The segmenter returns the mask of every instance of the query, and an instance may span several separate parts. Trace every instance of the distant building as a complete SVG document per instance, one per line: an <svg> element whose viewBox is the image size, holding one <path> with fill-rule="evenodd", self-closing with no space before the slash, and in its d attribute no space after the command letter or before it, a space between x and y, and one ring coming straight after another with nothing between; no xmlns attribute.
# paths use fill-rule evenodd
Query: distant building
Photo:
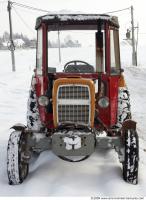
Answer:
<svg viewBox="0 0 146 200"><path fill-rule="evenodd" d="M15 39L14 42L15 47L18 48L23 48L23 47L25 43L23 40L24 39Z"/></svg>

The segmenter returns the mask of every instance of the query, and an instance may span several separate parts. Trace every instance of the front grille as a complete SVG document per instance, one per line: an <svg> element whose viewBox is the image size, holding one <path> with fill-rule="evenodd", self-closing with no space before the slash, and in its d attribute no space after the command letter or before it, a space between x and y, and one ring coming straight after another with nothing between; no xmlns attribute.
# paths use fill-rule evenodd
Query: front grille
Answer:
<svg viewBox="0 0 146 200"><path fill-rule="evenodd" d="M69 122L72 123L78 123L82 124L89 125L90 121L90 96L89 87L86 85L60 85L58 89L57 108L58 120L57 118L58 124L60 124Z"/></svg>
<svg viewBox="0 0 146 200"><path fill-rule="evenodd" d="M89 99L89 90L87 86L77 86L74 85L70 86L62 86L59 88L58 99Z"/></svg>

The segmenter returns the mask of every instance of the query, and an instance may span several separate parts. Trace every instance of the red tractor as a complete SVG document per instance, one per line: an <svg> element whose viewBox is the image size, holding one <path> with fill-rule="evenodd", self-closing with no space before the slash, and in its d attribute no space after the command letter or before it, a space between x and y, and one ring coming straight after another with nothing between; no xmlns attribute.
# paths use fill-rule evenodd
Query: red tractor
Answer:
<svg viewBox="0 0 146 200"><path fill-rule="evenodd" d="M87 14L50 14L37 18L36 23L37 36L36 67L32 79L28 102L27 121L27 127L21 124L17 124L12 127L14 130L9 138L7 155L8 157L7 168L9 183L13 185L22 183L28 174L29 168L29 162L33 154L39 154L43 151L47 150L51 150L61 159L72 162L78 162L86 159L94 152L96 148L114 148L118 154L123 170L123 179L127 182L134 184L138 184L138 167L139 157L138 136L136 130L136 122L132 121L130 109L129 93L124 80L123 71L120 65L119 34L119 26L117 17L107 15ZM94 66L82 60L73 60L66 63L62 72L58 72L55 68L48 66L49 59L48 44L49 38L48 33L52 32L67 31L73 31L77 30L82 31L88 30L94 31L96 64Z"/></svg>

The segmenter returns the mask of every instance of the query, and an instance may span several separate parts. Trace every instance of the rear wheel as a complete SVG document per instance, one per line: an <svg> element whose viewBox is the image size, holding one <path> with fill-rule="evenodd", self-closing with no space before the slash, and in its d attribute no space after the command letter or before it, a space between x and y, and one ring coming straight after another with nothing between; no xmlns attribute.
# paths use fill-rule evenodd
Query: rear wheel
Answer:
<svg viewBox="0 0 146 200"><path fill-rule="evenodd" d="M130 94L127 87L123 87L125 88L119 88L118 101L118 110L117 121L117 125L118 127L122 127L123 122L128 119L131 119L131 111L130 98Z"/></svg>
<svg viewBox="0 0 146 200"><path fill-rule="evenodd" d="M27 177L28 173L29 167L28 163L24 162L25 148L26 142L25 135L20 131L15 131L11 133L8 143L7 154L7 170L9 183L10 185L14 185L22 183L25 178Z"/></svg>
<svg viewBox="0 0 146 200"><path fill-rule="evenodd" d="M126 182L134 184L137 184L138 182L138 171L139 153L139 149L138 136L136 131L131 129L130 129L125 132L125 159L123 163L123 178Z"/></svg>
<svg viewBox="0 0 146 200"><path fill-rule="evenodd" d="M29 92L29 96L27 106L27 126L29 130L35 130L33 131L37 130L38 131L43 128L43 126L41 122L39 112L37 99L36 94L36 90L32 87L31 87ZM35 157L40 155L41 151L37 151L33 149L32 148L33 156L35 156Z"/></svg>
<svg viewBox="0 0 146 200"><path fill-rule="evenodd" d="M27 107L27 127L32 130L40 130L42 127L41 121L40 119L38 105L36 95L36 93L35 88L34 90L31 86L29 93L29 95Z"/></svg>

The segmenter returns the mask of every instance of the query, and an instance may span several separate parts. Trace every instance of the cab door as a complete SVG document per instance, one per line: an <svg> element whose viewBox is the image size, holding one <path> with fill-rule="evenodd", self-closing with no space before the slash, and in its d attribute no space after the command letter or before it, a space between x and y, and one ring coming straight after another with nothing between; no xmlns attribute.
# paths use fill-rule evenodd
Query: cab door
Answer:
<svg viewBox="0 0 146 200"><path fill-rule="evenodd" d="M98 73L99 90L101 89L101 95L99 91L98 99L99 98L103 96L104 96L108 97L109 101L109 106L105 108L102 108L97 105L97 106L99 113L99 117L102 122L106 125L111 127L117 123L117 119L118 99L118 89L120 74L121 73L120 66L119 42L119 39L118 28L114 27L111 27L108 22L106 22L102 31L99 29L96 35L96 70Z"/></svg>
<svg viewBox="0 0 146 200"><path fill-rule="evenodd" d="M110 108L110 125L112 126L116 124L117 123L117 119L118 103L118 95L119 83L119 79L121 74L120 61L120 57L119 40L119 33L117 28L115 27L111 27L109 31L110 32L110 36L109 43L110 43L109 54L110 63L109 64L109 75L110 73L109 80L109 90Z"/></svg>
<svg viewBox="0 0 146 200"><path fill-rule="evenodd" d="M35 73L36 81L36 93L37 99L41 96L46 94L48 86L47 66L47 28L45 24L41 24L43 25L37 30L37 42L36 59L36 69ZM47 115L45 107L41 106L39 106L40 117L42 122L45 123L46 119L46 115Z"/></svg>

